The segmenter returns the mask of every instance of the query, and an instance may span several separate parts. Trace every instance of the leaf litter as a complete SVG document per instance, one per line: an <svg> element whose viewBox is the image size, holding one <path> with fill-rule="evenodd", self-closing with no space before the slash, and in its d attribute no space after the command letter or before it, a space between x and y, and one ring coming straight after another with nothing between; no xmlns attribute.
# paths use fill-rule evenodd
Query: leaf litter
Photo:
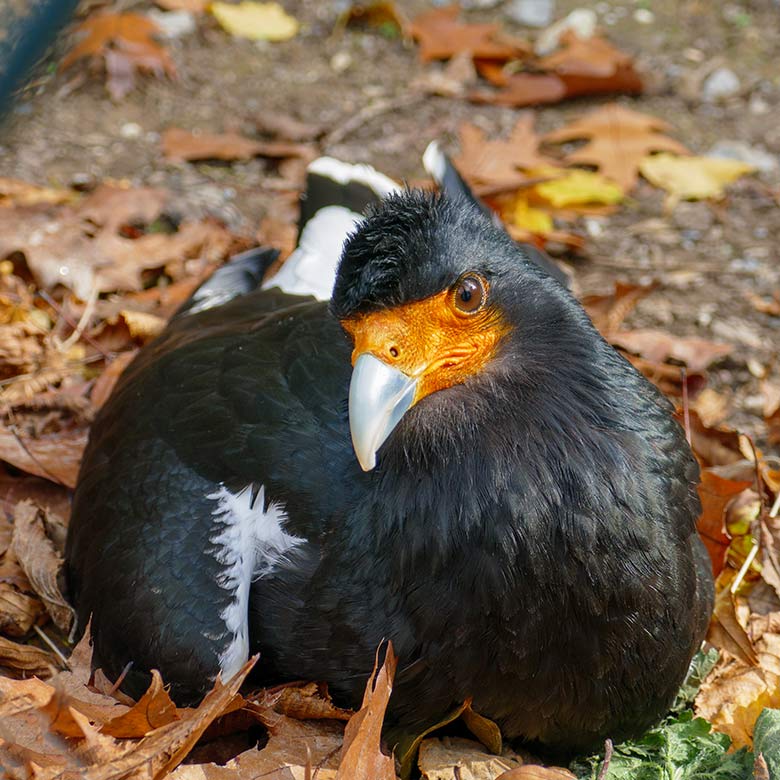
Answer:
<svg viewBox="0 0 780 780"><path fill-rule="evenodd" d="M128 700L98 671L90 673L88 648L82 642L64 667L59 652L70 617L59 574L62 523L55 519L74 482L89 420L141 344L153 336L202 278L248 241L213 221L187 222L170 217L167 194L110 182L91 195L8 180L0 182L1 257L0 277L0 389L0 458L10 465L0 483L8 520L0 529L0 709L4 715L0 754L18 776L52 777L73 770L86 777L124 777L142 767L147 776L193 778L277 776L331 778L396 776L380 727L392 683L392 653L368 683L363 707L357 715L335 707L319 685L288 686L239 698L235 681L219 684L196 711L175 708L158 674L138 704ZM570 767L581 777L654 779L661 764L677 777L759 778L780 766L776 713L780 666L780 524L776 514L780 476L771 461L725 424L724 400L703 395L708 370L730 354L733 346L626 329L624 320L641 298L658 292L659 284L617 285L615 291L583 301L603 334L676 401L703 470L701 528L718 578L718 605L708 641L719 650L718 660L699 689L696 676L679 710L640 740L616 746L608 762L600 754ZM533 129L533 115L522 115L507 140L491 140L475 125L462 128L460 164L468 181L508 218L512 233L539 245L568 239L581 249L585 239L561 229L602 208L616 208L656 162L693 160L660 119L611 104L540 138ZM542 57L495 25L465 25L455 6L400 26L418 40L422 60L450 59L448 82L438 84L453 96L516 106L602 91L639 91L631 58L597 35L585 40L563 35L555 51ZM431 733L418 741L409 764L429 778L574 778L568 769L540 766L495 745L476 714L481 743ZM191 152L199 136L179 129L170 159L246 159L252 156L306 158L324 130L293 123L259 130L272 141L227 135L209 137L210 149ZM105 66L111 82L111 51L126 57L113 88L122 88L123 68L145 68L113 25L87 27L68 64L88 58ZM250 720L269 732L265 748L250 747L219 764L209 759L230 728L246 731ZM164 65L146 69L157 75L174 75L173 64L148 27L132 24L125 39L140 38ZM262 227L258 239L294 240L294 218L282 210ZM496 89L480 95L465 88L476 72ZM780 403L767 387L766 423L779 416ZM721 198L722 189L699 190L690 197ZM431 34L436 27L456 33L448 42ZM67 259L56 251L63 241L69 248ZM199 763L178 765L190 753ZM346 740L342 723L351 717Z"/></svg>

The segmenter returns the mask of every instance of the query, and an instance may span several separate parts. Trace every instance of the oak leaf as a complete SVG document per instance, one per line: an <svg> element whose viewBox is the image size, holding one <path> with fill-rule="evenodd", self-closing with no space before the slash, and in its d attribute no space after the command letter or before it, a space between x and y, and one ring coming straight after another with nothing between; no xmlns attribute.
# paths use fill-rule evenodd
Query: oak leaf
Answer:
<svg viewBox="0 0 780 780"><path fill-rule="evenodd" d="M543 141L556 144L577 140L587 140L586 145L568 154L565 159L567 163L596 166L600 172L620 185L626 193L631 191L638 181L639 165L650 152L667 151L685 155L688 151L682 144L660 133L669 129L669 125L661 119L634 111L613 103L601 107L564 127L545 135Z"/></svg>
<svg viewBox="0 0 780 780"><path fill-rule="evenodd" d="M506 140L496 139L488 140L484 131L474 125L467 123L462 124L459 129L461 151L454 161L458 169L467 180L477 185L504 186L521 185L529 178L520 171L552 165L553 161L539 151L540 139L534 129L534 116L529 112L520 116Z"/></svg>
<svg viewBox="0 0 780 780"><path fill-rule="evenodd" d="M215 159L229 161L250 159L259 156L274 158L299 157L309 157L313 156L311 147L303 144L280 141L266 141L248 138L237 133L227 133L219 134L190 132L179 128L168 128L162 135L161 144L164 156L171 161L191 161Z"/></svg>
<svg viewBox="0 0 780 780"><path fill-rule="evenodd" d="M506 61L528 53L529 49L523 42L508 39L499 35L500 27L496 24L466 24L458 21L460 9L457 4L425 11L413 19L409 26L409 33L420 45L420 57L423 62L448 59L462 52L469 52L473 57L493 60Z"/></svg>
<svg viewBox="0 0 780 780"><path fill-rule="evenodd" d="M107 75L107 88L114 99L120 99L134 88L136 71L149 72L159 78L166 75L171 78L176 77L176 69L168 52L152 37L160 32L158 26L147 17L132 13L100 13L89 17L74 33L83 37L63 58L61 68L67 68L83 58L103 60Z"/></svg>
<svg viewBox="0 0 780 780"><path fill-rule="evenodd" d="M613 344L640 355L653 362L660 363L672 358L686 364L693 371L703 371L713 363L727 356L734 350L733 345L709 341L701 338L680 338L664 332L650 329L624 331L613 334L610 339Z"/></svg>

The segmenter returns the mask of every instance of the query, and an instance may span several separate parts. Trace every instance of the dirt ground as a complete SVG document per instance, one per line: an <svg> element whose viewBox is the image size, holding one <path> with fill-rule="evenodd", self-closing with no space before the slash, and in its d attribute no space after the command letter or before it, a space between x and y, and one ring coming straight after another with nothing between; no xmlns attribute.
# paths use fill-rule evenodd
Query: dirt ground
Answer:
<svg viewBox="0 0 780 780"><path fill-rule="evenodd" d="M455 98L421 97L410 86L422 69L413 45L372 32L333 30L347 0L284 0L283 5L303 23L301 33L290 42L263 45L229 37L210 17L199 18L196 32L168 42L180 76L176 82L142 79L139 88L118 104L111 101L101 79L46 68L18 103L0 138L0 174L42 184L71 184L112 178L165 187L174 192L181 215L214 214L250 236L279 197L276 164L262 159L230 164L168 164L159 150L160 132L171 126L217 132L234 129L253 135L258 117L282 112L336 131L337 142L324 141L323 152L354 162L368 162L397 179L422 179L421 152L434 137L456 152L458 125L467 119L494 135L505 132L516 122L517 110L472 104ZM573 268L579 291L606 293L616 279L631 282L661 281L661 289L642 301L627 323L632 327L656 327L674 334L734 343L733 356L711 371L711 386L732 398L728 422L764 443L760 376L780 383L780 363L777 359L780 318L757 312L746 295L769 296L780 289L780 256L775 238L780 230L780 170L741 179L721 204L691 203L665 213L662 192L643 183L628 204L601 223L579 226L588 239L580 257L562 256ZM602 28L615 44L634 55L648 82L647 94L622 101L638 110L660 116L675 126L672 135L697 153L705 153L719 140L741 141L780 160L780 4L777 0L725 3L703 0L667 0L584 3L556 0L556 19L584 4L597 10ZM702 99L703 78L718 65L729 67L740 79L740 92L724 102L710 103ZM536 110L538 128L541 132L557 127L603 100L579 100ZM510 31L526 37L534 33L511 22L508 1L464 12L467 21L498 20ZM411 16L434 4L420 0L396 3ZM123 2L122 9L146 12L153 4ZM652 11L653 21L641 23L634 14L639 9ZM62 53L69 44L65 35L56 47ZM363 110L361 123L350 119Z"/></svg>

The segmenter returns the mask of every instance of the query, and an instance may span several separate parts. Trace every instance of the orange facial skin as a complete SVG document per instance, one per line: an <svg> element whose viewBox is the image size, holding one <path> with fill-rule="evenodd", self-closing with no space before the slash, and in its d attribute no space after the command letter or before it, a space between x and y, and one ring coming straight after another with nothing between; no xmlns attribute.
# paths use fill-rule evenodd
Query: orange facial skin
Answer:
<svg viewBox="0 0 780 780"><path fill-rule="evenodd" d="M490 306L488 285L483 279L487 301L480 309L473 313L466 313L458 309L453 288L423 300L388 309L355 316L341 321L342 328L353 338L352 364L362 353L370 353L387 364L419 380L413 404L432 393L462 383L469 377L479 373L494 355L499 341L510 330L498 313Z"/></svg>

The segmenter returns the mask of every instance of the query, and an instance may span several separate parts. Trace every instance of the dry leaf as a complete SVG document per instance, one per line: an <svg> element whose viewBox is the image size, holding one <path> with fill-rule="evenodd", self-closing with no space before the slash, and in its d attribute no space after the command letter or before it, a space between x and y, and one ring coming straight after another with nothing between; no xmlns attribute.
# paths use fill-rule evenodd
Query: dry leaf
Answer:
<svg viewBox="0 0 780 780"><path fill-rule="evenodd" d="M704 370L714 363L730 354L734 350L732 345L708 341L700 338L679 338L661 331L646 329L645 330L625 331L612 334L611 342L615 345L634 353L641 355L652 362L661 363L671 358L686 364L694 372Z"/></svg>
<svg viewBox="0 0 780 780"><path fill-rule="evenodd" d="M180 719L176 706L170 698L165 688L158 670L152 670L152 679L149 687L142 697L126 712L105 723L100 729L101 733L116 737L126 738L143 737L148 733Z"/></svg>
<svg viewBox="0 0 780 780"><path fill-rule="evenodd" d="M702 505L702 513L697 523L697 529L704 542L711 559L714 574L717 578L723 568L727 549L731 539L726 531L725 516L727 506L737 495L749 487L753 482L731 480L720 476L705 468L701 475L701 480L698 490Z"/></svg>
<svg viewBox="0 0 780 780"><path fill-rule="evenodd" d="M614 285L614 292L604 295L587 295L582 300L582 304L595 325L604 337L608 339L612 333L617 331L628 315L635 307L640 300L648 295L659 287L657 282L645 285L628 284L618 281Z"/></svg>
<svg viewBox="0 0 780 780"><path fill-rule="evenodd" d="M0 207L13 206L29 206L43 204L63 204L72 202L78 199L78 194L68 189L42 187L19 180L0 177Z"/></svg>
<svg viewBox="0 0 780 780"><path fill-rule="evenodd" d="M209 0L155 0L155 4L161 8L168 11L187 11L191 13L202 13L206 11L209 4Z"/></svg>
<svg viewBox="0 0 780 780"><path fill-rule="evenodd" d="M420 58L423 62L448 59L462 52L468 52L475 58L482 58L504 61L525 55L529 50L525 44L515 40L509 40L499 34L499 24L465 24L458 21L460 7L455 4L426 11L414 18L409 27L409 34L418 42Z"/></svg>
<svg viewBox="0 0 780 780"><path fill-rule="evenodd" d="M87 431L82 429L67 429L54 434L41 435L37 438L31 438L0 423L0 461L4 461L30 474L42 477L69 488L75 487L79 467L87 439Z"/></svg>
<svg viewBox="0 0 780 780"><path fill-rule="evenodd" d="M499 776L496 780L576 780L576 776L566 769L557 767L547 767L535 765L526 765L512 770Z"/></svg>
<svg viewBox="0 0 780 780"><path fill-rule="evenodd" d="M45 614L45 608L42 602L36 598L18 590L14 585L5 581L0 581L0 634L12 637L21 638L27 635L38 622Z"/></svg>
<svg viewBox="0 0 780 780"><path fill-rule="evenodd" d="M660 133L669 129L669 124L655 117L634 111L613 103L601 107L565 127L547 134L543 140L549 143L560 143L583 139L589 140L586 145L567 155L565 159L569 163L597 166L601 173L619 184L625 192L631 191L637 182L640 162L652 151L669 151L684 155L687 151L683 145Z"/></svg>
<svg viewBox="0 0 780 780"><path fill-rule="evenodd" d="M294 17L287 14L277 2L254 2L250 0L243 0L236 4L221 2L212 2L208 8L221 26L231 35L250 39L277 42L288 40L294 37L299 31L299 23Z"/></svg>
<svg viewBox="0 0 780 780"><path fill-rule="evenodd" d="M74 611L63 595L58 581L62 573L63 558L47 535L44 520L44 511L30 501L23 501L18 504L14 513L14 531L12 547L15 554L34 590L44 603L48 612L56 626L65 633L69 631L75 617Z"/></svg>
<svg viewBox="0 0 780 780"><path fill-rule="evenodd" d="M725 420L728 416L730 408L730 400L728 396L719 393L711 388L705 388L699 393L689 407L696 411L705 426L711 427L717 425Z"/></svg>
<svg viewBox="0 0 780 780"><path fill-rule="evenodd" d="M746 297L750 300L756 310L762 313L780 317L780 292L775 292L770 300L767 300L763 297L748 293Z"/></svg>
<svg viewBox="0 0 780 780"><path fill-rule="evenodd" d="M213 134L207 133L196 133L177 128L170 128L163 132L161 142L163 153L169 161L190 161L216 159L229 161L250 159L257 156L275 158L298 157L309 157L313 156L311 147L303 144L275 141L265 141L247 138L236 133Z"/></svg>
<svg viewBox="0 0 780 780"><path fill-rule="evenodd" d="M344 742L336 780L396 780L393 758L381 752L381 734L385 711L391 692L397 664L392 645L389 641L382 667L377 671L379 650L372 673L367 683L361 709L348 721L344 735Z"/></svg>
<svg viewBox="0 0 780 780"><path fill-rule="evenodd" d="M49 653L32 645L22 645L0 637L0 666L12 673L21 676L29 676L34 675L40 678L50 677L57 665L56 659Z"/></svg>
<svg viewBox="0 0 780 780"><path fill-rule="evenodd" d="M510 134L506 140L487 140L484 131L473 125L466 123L462 124L459 129L461 151L454 161L458 169L467 180L476 185L501 186L521 185L529 178L519 172L548 165L553 162L539 152L540 140L534 130L534 116L530 112L520 116Z"/></svg>
<svg viewBox="0 0 780 780"><path fill-rule="evenodd" d="M122 14L100 13L90 17L75 30L75 34L84 36L62 60L61 67L66 69L82 58L95 58L103 60L108 77L106 86L114 99L122 99L134 86L135 71L147 71L160 78L166 75L172 78L177 74L169 53L152 37L160 32L156 24L148 18L139 14L127 13Z"/></svg>
<svg viewBox="0 0 780 780"><path fill-rule="evenodd" d="M117 381L125 369L137 354L137 350L133 350L119 355L111 361L95 383L91 395L91 400L95 409L99 409L106 401L110 395Z"/></svg>
<svg viewBox="0 0 780 780"><path fill-rule="evenodd" d="M338 24L341 27L377 28L402 35L408 26L408 20L400 9L390 0L374 0L370 2L355 2L341 15Z"/></svg>
<svg viewBox="0 0 780 780"><path fill-rule="evenodd" d="M544 236L551 234L554 229L554 223L551 215L547 212L530 205L527 193L521 192L515 196L513 207L509 212L502 210L505 219L510 220L512 225L533 234Z"/></svg>
<svg viewBox="0 0 780 780"><path fill-rule="evenodd" d="M598 173L584 170L574 170L564 171L552 168L544 168L531 171L532 175L541 178L546 176L550 179L535 185L531 190L531 194L545 200L552 208L561 209L573 206L592 204L612 205L622 202L624 195L621 188Z"/></svg>
<svg viewBox="0 0 780 780"><path fill-rule="evenodd" d="M667 191L667 207L672 208L681 200L721 199L725 194L724 190L727 185L744 175L755 171L754 167L741 161L719 158L687 156L683 157L662 153L644 157L639 164L639 169L643 176L654 185Z"/></svg>
<svg viewBox="0 0 780 780"><path fill-rule="evenodd" d="M469 96L471 102L519 108L535 105L557 103L567 97L567 87L562 78L554 74L545 74L520 72L506 76L503 80L504 88L498 91L492 91L480 90L472 92ZM484 68L479 71L484 72Z"/></svg>
<svg viewBox="0 0 780 780"><path fill-rule="evenodd" d="M595 36L588 38L580 38L570 29L561 38L562 47L557 51L539 59L537 65L544 70L551 71L563 76L568 75L605 79L614 75L619 68L633 67L631 57L613 46L605 39Z"/></svg>
<svg viewBox="0 0 780 780"><path fill-rule="evenodd" d="M425 739L420 746L418 764L424 780L492 780L512 769L522 765L522 758L510 752L505 756L489 754L478 742L462 738L446 737L441 739L433 738ZM456 776L456 766L459 772Z"/></svg>

